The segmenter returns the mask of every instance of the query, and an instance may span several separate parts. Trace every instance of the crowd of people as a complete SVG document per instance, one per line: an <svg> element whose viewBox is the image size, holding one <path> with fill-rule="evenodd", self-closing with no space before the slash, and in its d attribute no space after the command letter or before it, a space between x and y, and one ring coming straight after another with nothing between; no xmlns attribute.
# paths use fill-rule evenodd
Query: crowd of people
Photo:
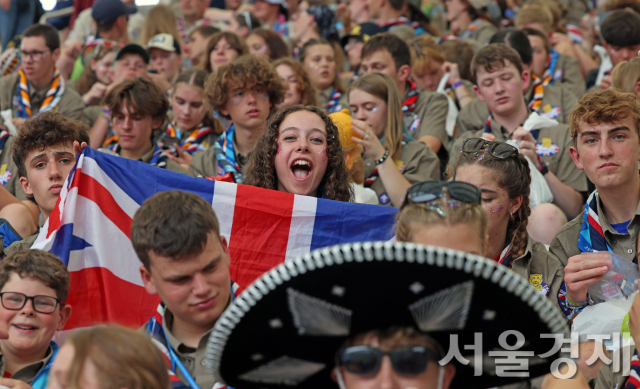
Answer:
<svg viewBox="0 0 640 389"><path fill-rule="evenodd" d="M228 267L232 259L212 206L196 195L178 191L161 192L144 202L133 218L131 241L141 263L140 274L147 293L161 297L164 311L136 333L120 327L98 327L73 334L60 347L52 340L72 315L83 315L65 303L70 292L69 270L52 254L30 249L53 209L78 156L86 147L182 174L336 201L398 207L395 241L445 247L488 258L520 275L566 317L567 327L585 308L598 303L588 289L612 268L611 252L638 264L640 217L640 0L352 0L345 2L310 0L170 0L141 11L129 0L77 1L72 23L24 25L15 36L2 36L3 50L0 56L0 329L0 386L15 388L119 388L218 387L207 365L206 343L218 318L236 299ZM426 368L443 353L434 340L417 328L372 328L347 342L334 361L333 381L342 388L446 388L455 382L455 367ZM591 356L610 353L603 344L589 341L579 343L578 370L571 381L545 377L542 388L640 388L640 364L637 355L625 365L627 376ZM637 297L629 316L630 336L640 342L640 301ZM22 6L20 1L0 1L4 13ZM358 357L376 358L375 367L356 366ZM371 354L350 356L359 345ZM408 346L419 346L422 352L400 352ZM541 387L530 379L517 387Z"/></svg>

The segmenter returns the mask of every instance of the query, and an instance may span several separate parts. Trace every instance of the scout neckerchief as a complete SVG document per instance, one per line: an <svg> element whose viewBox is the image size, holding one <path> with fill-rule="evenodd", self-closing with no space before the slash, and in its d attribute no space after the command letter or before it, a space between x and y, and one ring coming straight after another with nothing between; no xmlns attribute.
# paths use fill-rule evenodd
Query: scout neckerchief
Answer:
<svg viewBox="0 0 640 389"><path fill-rule="evenodd" d="M118 138L113 128L113 125L111 119L110 111L108 108L104 108L103 113L105 117L109 124L109 127L107 135L107 139L102 143L102 148L106 148L110 150L110 151L114 151L118 143Z"/></svg>
<svg viewBox="0 0 640 389"><path fill-rule="evenodd" d="M401 16L387 21L380 26L384 32L388 32L394 26L406 24L413 28L417 35L421 35L425 31L418 22L413 22L404 16Z"/></svg>
<svg viewBox="0 0 640 389"><path fill-rule="evenodd" d="M489 115L485 123L485 126L484 133L487 134L491 133L491 126L492 112L493 111L489 110ZM540 130L541 129L532 129L534 130L530 130L531 135L532 135L537 142Z"/></svg>
<svg viewBox="0 0 640 389"><path fill-rule="evenodd" d="M6 130L1 130L0 133L0 154L1 154L8 139L10 135L10 133Z"/></svg>
<svg viewBox="0 0 640 389"><path fill-rule="evenodd" d="M528 105L529 108L534 111L539 113L542 102L544 95L544 88L542 80L534 75L532 75L533 83L533 92L531 100Z"/></svg>
<svg viewBox="0 0 640 389"><path fill-rule="evenodd" d="M637 349L636 349L631 360L631 368L629 373L629 377L625 385L625 389L636 389L640 388L640 361L638 358L638 353Z"/></svg>
<svg viewBox="0 0 640 389"><path fill-rule="evenodd" d="M289 35L289 30L286 19L284 15L280 14L278 17L277 21L275 22L272 29L282 37L288 37Z"/></svg>
<svg viewBox="0 0 640 389"><path fill-rule="evenodd" d="M163 152L164 150L158 146L157 142L153 141L154 149L152 157L148 164L161 168L165 168L168 158ZM121 149L118 143L116 143L108 147L109 150L119 155Z"/></svg>
<svg viewBox="0 0 640 389"><path fill-rule="evenodd" d="M416 103L419 96L419 90L416 84L410 79L407 80L410 86L405 98L402 104L402 110L406 117L408 112L413 112L415 108Z"/></svg>
<svg viewBox="0 0 640 389"><path fill-rule="evenodd" d="M456 35L452 34L446 36L444 36L440 38L436 41L439 46L442 42L452 40L459 40L459 39Z"/></svg>
<svg viewBox="0 0 640 389"><path fill-rule="evenodd" d="M559 53L555 49L551 48L551 52L549 65L548 65L542 78L543 80L543 86L554 85L557 62L559 57Z"/></svg>
<svg viewBox="0 0 640 389"><path fill-rule="evenodd" d="M218 174L223 175L227 173L231 173L234 176L236 183L241 184L244 178L239 165L236 160L236 156L233 144L233 139L235 131L235 127L233 123L230 125L214 144L214 150L218 165Z"/></svg>
<svg viewBox="0 0 640 389"><path fill-rule="evenodd" d="M487 21L483 18L477 18L467 26L466 30L460 35L460 38L463 39L471 38L473 32L483 23Z"/></svg>
<svg viewBox="0 0 640 389"><path fill-rule="evenodd" d="M370 188L375 181L379 175L377 166L372 172L369 177L365 179L363 186L366 188ZM407 142L414 140L408 132L403 128L403 132L402 136L401 147L405 146ZM403 164L402 166L398 166L399 170L405 169ZM380 139L380 143L384 144L384 137Z"/></svg>
<svg viewBox="0 0 640 389"><path fill-rule="evenodd" d="M207 126L202 126L194 129L186 139L180 142L180 147L184 150L192 154L196 151L203 150L207 149L201 144L207 137L207 136L213 132L213 129ZM166 133L170 136L182 140L182 135L181 130L175 126L175 123L169 123L166 129Z"/></svg>
<svg viewBox="0 0 640 389"><path fill-rule="evenodd" d="M583 217L584 221L582 224L578 241L578 247L581 252L593 252L606 251L613 252L606 240L604 234L597 211L598 193L596 189L589 197L584 207Z"/></svg>
<svg viewBox="0 0 640 389"><path fill-rule="evenodd" d="M329 113L339 112L343 109L339 103L340 97L341 99L342 94L337 88L333 88L328 102L326 106L326 111Z"/></svg>
<svg viewBox="0 0 640 389"><path fill-rule="evenodd" d="M50 341L50 345L52 348L52 354L48 362L36 375L30 386L34 389L45 389L47 386L50 370L57 354L58 350L58 345L54 341Z"/></svg>
<svg viewBox="0 0 640 389"><path fill-rule="evenodd" d="M508 228L507 233L507 239L506 246L498 256L493 260L510 269L512 258L512 230Z"/></svg>
<svg viewBox="0 0 640 389"><path fill-rule="evenodd" d="M21 68L19 71L19 80L17 84L17 94L16 94L18 107L16 114L19 118L26 119L32 117L32 110L29 91L31 90L24 72ZM65 90L65 85L64 80L60 75L60 73L56 67L54 73L54 77L50 88L47 92L44 100L40 108L39 112L53 111L56 110L58 105Z"/></svg>

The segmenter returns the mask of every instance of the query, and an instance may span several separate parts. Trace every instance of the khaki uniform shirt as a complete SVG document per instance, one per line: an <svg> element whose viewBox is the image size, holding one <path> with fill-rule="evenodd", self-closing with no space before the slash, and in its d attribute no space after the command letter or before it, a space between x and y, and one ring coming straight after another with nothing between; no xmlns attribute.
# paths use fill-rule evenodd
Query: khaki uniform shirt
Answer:
<svg viewBox="0 0 640 389"><path fill-rule="evenodd" d="M318 103L320 108L327 111L327 105L330 100L332 92L334 88L332 85L330 88L326 89L318 94ZM334 110L334 112L340 111L342 109L349 108L348 97L347 92L341 92L342 94L339 100L338 104L340 105L340 109Z"/></svg>
<svg viewBox="0 0 640 389"><path fill-rule="evenodd" d="M572 110L577 106L578 100L575 94L566 88L561 86L554 85L543 87L544 92L540 114L556 120L560 123L568 123L568 118ZM485 102L478 99L474 99L462 108L458 116L457 135L459 136L469 131L477 130L484 127L489 114L489 109ZM530 102L533 93L532 87L524 96L525 102Z"/></svg>
<svg viewBox="0 0 640 389"><path fill-rule="evenodd" d="M80 121L85 122L91 129L101 115L106 117L108 121L109 119L103 112L105 107L101 106L96 105L92 106L89 106L83 109Z"/></svg>
<svg viewBox="0 0 640 389"><path fill-rule="evenodd" d="M442 143L443 150L448 151L448 136L446 132L446 120L448 112L448 102L445 96L438 92L421 91L416 102L413 112L406 111L404 118L405 128L409 129L409 131L413 139L417 140L426 135L430 135L439 139ZM411 126L416 116L421 122L414 131ZM407 98L405 94L403 101Z"/></svg>
<svg viewBox="0 0 640 389"><path fill-rule="evenodd" d="M190 174L197 177L199 176L206 177L214 177L218 176L218 164L215 152L215 149L212 144L207 150L195 152L193 160L189 167ZM241 168L241 173L246 176L247 168L249 160L249 156L245 156L238 152L238 148L234 138L233 142L234 150L236 150L236 160Z"/></svg>
<svg viewBox="0 0 640 389"><path fill-rule="evenodd" d="M562 86L574 93L574 94L578 100L586 93L586 86L585 81L581 73L578 61L574 58L570 56L562 54L559 54L556 66L556 73L560 70L562 71L562 75L554 83L555 86Z"/></svg>
<svg viewBox="0 0 640 389"><path fill-rule="evenodd" d="M13 243L9 246L3 251L3 257L10 254L14 252L23 250L30 249L34 243L38 235L37 233L32 235L19 241ZM2 240L0 237L0 243Z"/></svg>
<svg viewBox="0 0 640 389"><path fill-rule="evenodd" d="M53 348L49 344L45 357L41 360L27 366L12 374L11 379L22 381L28 384L31 384L38 373L41 369L45 367L51 358L53 354ZM0 350L0 376L3 377L5 373L6 364L4 358Z"/></svg>
<svg viewBox="0 0 640 389"><path fill-rule="evenodd" d="M180 361L185 367L191 376L196 382L200 388L205 389L213 388L216 382L213 376L206 365L206 352L207 344L211 331L206 332L202 337L196 349L193 348L183 343L173 335L170 329L174 318L173 314L166 308L164 316L163 329L173 350ZM187 381L180 370L176 367L175 372L176 376L184 383L187 384ZM148 322L138 331L146 334Z"/></svg>
<svg viewBox="0 0 640 389"><path fill-rule="evenodd" d="M599 368L595 389L624 389L626 381L628 380L630 371L630 360L634 352L634 346L625 346L615 351L612 357L612 361L620 361L619 372L613 372L614 362L608 365L604 364ZM623 359L623 354L629 357L627 360Z"/></svg>
<svg viewBox="0 0 640 389"><path fill-rule="evenodd" d="M615 253L631 261L635 259L640 220L640 203L639 203L634 216L628 226L628 230L629 234L619 234L609 223L603 210L600 198L597 203L597 212L606 241ZM582 212L575 218L561 228L552 241L550 245L550 252L556 256L565 267L569 257L581 254L578 244L580 229L584 221Z"/></svg>
<svg viewBox="0 0 640 389"><path fill-rule="evenodd" d="M55 110L61 113L66 117L72 119L80 119L85 106L80 95L72 89L65 87L65 90ZM0 112L9 109L12 111L12 117L16 118L17 105L13 105L13 99L16 94L19 74L15 73L0 78ZM35 88L30 88L30 102L33 115L37 114L46 96L48 88L41 91L36 91ZM0 117L0 124L4 124L4 120Z"/></svg>
<svg viewBox="0 0 640 389"><path fill-rule="evenodd" d="M20 185L17 165L13 162L13 144L15 139L13 136L9 136L4 147L0 152L0 184L19 200L27 200L27 197Z"/></svg>
<svg viewBox="0 0 640 389"><path fill-rule="evenodd" d="M478 25L471 23L464 30L457 35L462 38L467 32L469 28L476 28L470 33L472 34L468 37L463 38L473 40L479 43L483 46L489 43L492 36L498 32L498 28L489 22L484 21Z"/></svg>
<svg viewBox="0 0 640 389"><path fill-rule="evenodd" d="M401 172L404 178L408 180L410 184L431 180L440 180L440 162L436 154L428 147L424 144L419 142L410 141L403 146L399 158L394 162ZM370 187L378 196L379 204L392 206L391 201L388 195L381 178L378 176ZM373 171L376 167L375 162L367 156L363 154L365 180L370 177Z"/></svg>
<svg viewBox="0 0 640 389"><path fill-rule="evenodd" d="M166 165L162 168L175 172L182 173L187 175L191 175L191 173L176 162L170 159L166 159ZM149 163L153 157L154 152L155 148L151 148L150 150L139 159L140 162ZM120 156L119 151L121 150L119 144L113 152L107 149L98 149L100 151L114 155Z"/></svg>
<svg viewBox="0 0 640 389"><path fill-rule="evenodd" d="M551 128L540 129L536 145L536 149L543 163L547 165L549 172L553 173L563 183L569 186L579 192L585 192L588 190L587 185L587 179L584 171L578 169L571 157L569 149L574 144L567 124L560 124ZM465 138L481 137L484 132L484 124L482 129L465 133L459 137L452 148L450 161L449 162L450 166L454 166L462 149ZM511 135L506 128L501 125L492 118L491 121L491 133L496 136L495 141L504 142L511 139Z"/></svg>
<svg viewBox="0 0 640 389"><path fill-rule="evenodd" d="M73 27L65 43L67 45L74 41L79 41L84 43L87 37L95 33L94 27L93 25L94 21L91 15L92 11L92 8L87 8L78 14ZM129 15L128 24L128 28L131 41L139 43L146 46L147 42L138 42L141 36L142 28L144 24L145 16L139 12L134 13L136 14Z"/></svg>

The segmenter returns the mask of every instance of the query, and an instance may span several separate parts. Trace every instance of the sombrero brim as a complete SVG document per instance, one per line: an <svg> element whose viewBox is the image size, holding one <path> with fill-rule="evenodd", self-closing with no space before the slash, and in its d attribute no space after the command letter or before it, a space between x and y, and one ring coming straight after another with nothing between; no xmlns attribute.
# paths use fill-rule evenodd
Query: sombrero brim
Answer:
<svg viewBox="0 0 640 389"><path fill-rule="evenodd" d="M487 357L488 352L504 350L497 340L505 331L516 330L524 336L525 344L516 351L533 352L534 356L527 357L529 378L549 373L551 364L560 354L554 353L543 358L538 356L552 350L555 342L553 338L541 338L540 334L561 334L568 338L566 319L553 303L534 289L527 280L501 265L481 257L451 250L405 243L376 243L344 245L321 249L281 265L266 273L241 294L219 319L209 339L208 356L213 374L218 382L237 388L325 388L337 387L330 377L336 353L347 338L375 329L386 329L393 326L413 327L437 340L447 354L452 335L457 335L460 354L472 362L466 365L453 361L458 369L451 387L487 388L524 380L520 377L498 377L494 357ZM464 345L474 345L474 333L482 333L483 362L474 359L472 350L465 350ZM474 377L474 366L482 365L483 375ZM508 345L514 345L516 338L510 335Z"/></svg>

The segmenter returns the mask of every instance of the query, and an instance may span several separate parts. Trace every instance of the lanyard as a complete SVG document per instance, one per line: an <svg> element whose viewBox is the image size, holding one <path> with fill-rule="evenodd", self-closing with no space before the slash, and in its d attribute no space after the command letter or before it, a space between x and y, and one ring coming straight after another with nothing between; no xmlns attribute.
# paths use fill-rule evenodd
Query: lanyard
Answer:
<svg viewBox="0 0 640 389"><path fill-rule="evenodd" d="M200 389L200 388L186 368L179 359L175 353L166 333L166 331L163 331L168 347L167 348L170 355L171 362L172 366L172 371L173 369L175 373L175 368L177 364L177 366L186 380L191 389Z"/></svg>

